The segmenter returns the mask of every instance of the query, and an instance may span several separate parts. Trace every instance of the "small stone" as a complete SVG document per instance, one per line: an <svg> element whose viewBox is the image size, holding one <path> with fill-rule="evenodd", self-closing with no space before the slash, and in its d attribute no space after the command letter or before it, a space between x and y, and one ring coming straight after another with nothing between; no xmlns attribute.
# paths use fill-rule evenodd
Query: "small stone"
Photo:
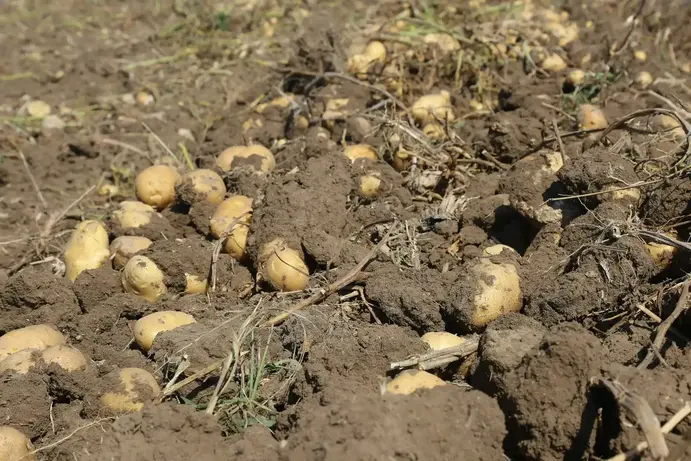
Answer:
<svg viewBox="0 0 691 461"><path fill-rule="evenodd" d="M179 128L177 132L178 135L193 142L196 142L193 134L190 129L184 128Z"/></svg>
<svg viewBox="0 0 691 461"><path fill-rule="evenodd" d="M32 117L39 118L43 118L51 113L51 107L46 102L39 100L34 100L27 103L25 107L27 113Z"/></svg>
<svg viewBox="0 0 691 461"><path fill-rule="evenodd" d="M42 121L42 128L44 131L55 130L63 130L66 124L60 117L56 115L47 115Z"/></svg>

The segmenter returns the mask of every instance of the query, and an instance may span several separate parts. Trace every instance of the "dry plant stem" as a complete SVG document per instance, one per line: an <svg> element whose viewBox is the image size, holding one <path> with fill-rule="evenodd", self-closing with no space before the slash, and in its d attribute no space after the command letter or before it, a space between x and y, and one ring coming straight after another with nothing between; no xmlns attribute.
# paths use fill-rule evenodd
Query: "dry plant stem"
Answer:
<svg viewBox="0 0 691 461"><path fill-rule="evenodd" d="M37 182L30 169L29 165L23 152L15 146L19 155L21 159L26 172L39 199L44 209L48 209L48 204L39 187Z"/></svg>
<svg viewBox="0 0 691 461"><path fill-rule="evenodd" d="M210 364L204 368L198 371L186 378L165 389L158 401L161 402L165 399L164 398L175 393L180 389L198 379L211 373L223 365L227 358L225 358Z"/></svg>
<svg viewBox="0 0 691 461"><path fill-rule="evenodd" d="M653 343L653 347L660 350L666 338L668 330L672 327L673 324L687 308L687 303L689 292L689 285L691 284L691 280L684 282L682 290L674 310L659 326ZM652 362L655 357L654 352L649 351L645 358L638 366L638 368L647 368Z"/></svg>
<svg viewBox="0 0 691 461"><path fill-rule="evenodd" d="M284 321L291 315L300 310L319 302L348 285L358 280L362 279L362 271L371 260L375 258L377 254L384 244L388 241L395 226L393 225L379 243L351 270L347 274L325 288L320 290L316 293L291 307L281 314L277 315L265 322L264 326L272 327L280 324Z"/></svg>
<svg viewBox="0 0 691 461"><path fill-rule="evenodd" d="M615 56L619 54L626 47L633 32L637 25L637 20L641 15L646 4L646 0L641 0L638 8L633 18L631 26L624 38L620 46L617 47L611 54L611 56Z"/></svg>
<svg viewBox="0 0 691 461"><path fill-rule="evenodd" d="M207 284L207 293L209 291L214 292L216 288L217 274L217 262L224 242L231 232L244 216L248 214L247 212L233 219L224 231L220 238L215 242L214 242L212 254L212 259L210 267L208 281L212 282Z"/></svg>
<svg viewBox="0 0 691 461"><path fill-rule="evenodd" d="M391 370L395 370L413 367L424 370L440 367L461 359L470 355L477 351L480 339L478 335L474 335L464 338L465 340L462 344L441 350L431 352L398 362L393 362L389 365Z"/></svg>
<svg viewBox="0 0 691 461"><path fill-rule="evenodd" d="M176 164L180 165L181 163L179 159L175 155L172 151L162 140L145 122L141 122L142 126L147 130L168 154L175 160Z"/></svg>
<svg viewBox="0 0 691 461"><path fill-rule="evenodd" d="M79 427L66 436L50 444L36 449L24 456L27 457L43 451L48 450L57 446L63 443L71 438L76 434L81 431L95 425L99 425L103 422L108 421L112 421L116 419L115 417L105 417Z"/></svg>
<svg viewBox="0 0 691 461"><path fill-rule="evenodd" d="M651 455L655 460L659 460L663 459L669 455L669 451L657 417L647 401L641 396L631 392L618 382L600 378L597 383L609 390L617 401L619 406L635 421L640 429L643 433L650 449Z"/></svg>
<svg viewBox="0 0 691 461"><path fill-rule="evenodd" d="M661 429L662 434L668 434L682 421L691 413L691 403L686 402L684 406L673 415L671 419L664 424ZM621 453L604 461L626 461L636 457L649 447L648 441L642 441L633 449L625 453Z"/></svg>

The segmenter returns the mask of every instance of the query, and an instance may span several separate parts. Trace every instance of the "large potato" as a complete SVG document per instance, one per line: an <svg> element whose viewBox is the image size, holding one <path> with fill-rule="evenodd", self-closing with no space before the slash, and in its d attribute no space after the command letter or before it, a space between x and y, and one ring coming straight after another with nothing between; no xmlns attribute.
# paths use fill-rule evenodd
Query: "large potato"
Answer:
<svg viewBox="0 0 691 461"><path fill-rule="evenodd" d="M25 349L33 349L41 351L51 346L65 344L65 337L58 331L49 325L39 324L13 330L0 337L0 361L9 355Z"/></svg>
<svg viewBox="0 0 691 461"><path fill-rule="evenodd" d="M172 167L165 165L154 165L143 170L135 179L135 190L137 198L141 201L159 210L163 209L172 204L176 200L175 188L181 181L181 175Z"/></svg>
<svg viewBox="0 0 691 461"><path fill-rule="evenodd" d="M230 227L234 222L236 227L241 224L250 224L252 217L252 199L242 195L234 195L223 201L216 209L210 221L210 230L214 238L221 238L226 231L230 232Z"/></svg>
<svg viewBox="0 0 691 461"><path fill-rule="evenodd" d="M154 339L160 332L173 330L173 329L196 322L193 316L182 312L174 311L160 311L143 317L136 322L134 328L134 336L137 343L144 351L148 352L153 345Z"/></svg>
<svg viewBox="0 0 691 461"><path fill-rule="evenodd" d="M66 267L66 277L73 282L82 271L99 268L108 260L110 253L108 246L109 242L108 235L104 227L100 222L92 220L88 220L78 224L73 232L65 250L64 258Z"/></svg>
<svg viewBox="0 0 691 461"><path fill-rule="evenodd" d="M136 228L147 225L151 221L152 217L156 211L153 207L142 202L131 200L120 202L119 208L113 212L113 218L118 223L121 228L126 229Z"/></svg>
<svg viewBox="0 0 691 461"><path fill-rule="evenodd" d="M500 316L510 312L519 312L522 307L522 295L520 285L520 278L515 266L509 263L494 263L490 259L482 258L471 269L475 281L476 293L472 301L471 325L476 328L483 327Z"/></svg>
<svg viewBox="0 0 691 461"><path fill-rule="evenodd" d="M115 391L108 392L102 395L100 400L103 406L115 412L120 413L138 411L142 409L145 402L153 399L160 395L161 390L154 376L145 370L138 368L124 368L116 374L122 388ZM112 374L111 377L116 378Z"/></svg>
<svg viewBox="0 0 691 461"><path fill-rule="evenodd" d="M269 149L261 145L251 145L247 146L233 146L226 149L217 157L217 166L226 171L230 171L235 168L247 166L260 173L267 173L272 171L276 165L275 158Z"/></svg>
<svg viewBox="0 0 691 461"><path fill-rule="evenodd" d="M158 302L156 301L167 292L167 288L164 282L164 274L152 260L142 255L135 255L125 264L121 278L124 289L128 292L139 296L152 303Z"/></svg>
<svg viewBox="0 0 691 461"><path fill-rule="evenodd" d="M87 360L83 353L74 347L62 344L58 344L47 348L41 352L36 349L24 349L9 355L0 361L0 373L7 371L11 371L18 374L26 374L40 359L47 364L56 364L66 371L71 372L86 368Z"/></svg>
<svg viewBox="0 0 691 461"><path fill-rule="evenodd" d="M28 437L18 430L10 426L0 426L0 461L36 461L36 454L30 454L34 451L34 447Z"/></svg>
<svg viewBox="0 0 691 461"><path fill-rule="evenodd" d="M264 273L265 277L272 285L275 288L282 291L297 291L305 289L309 282L309 271L300 253L295 250L284 245L282 245L273 249L267 259L264 265Z"/></svg>
<svg viewBox="0 0 691 461"><path fill-rule="evenodd" d="M430 389L448 384L437 376L422 370L405 370L388 383L385 388L385 392L389 394L409 395L421 389Z"/></svg>
<svg viewBox="0 0 691 461"><path fill-rule="evenodd" d="M151 240L145 237L137 236L121 236L114 239L110 246L110 251L114 269L118 270L123 268L132 256L133 257L137 253L146 249L152 244Z"/></svg>
<svg viewBox="0 0 691 461"><path fill-rule="evenodd" d="M213 170L205 169L197 169L183 175L182 181L177 190L181 200L188 204L192 204L203 201L213 204L220 204L224 199L226 192L225 184L221 176Z"/></svg>
<svg viewBox="0 0 691 461"><path fill-rule="evenodd" d="M416 122L423 126L440 121L454 122L455 116L451 102L450 92L446 91L442 91L439 93L426 95L421 97L415 101L411 109L412 115Z"/></svg>

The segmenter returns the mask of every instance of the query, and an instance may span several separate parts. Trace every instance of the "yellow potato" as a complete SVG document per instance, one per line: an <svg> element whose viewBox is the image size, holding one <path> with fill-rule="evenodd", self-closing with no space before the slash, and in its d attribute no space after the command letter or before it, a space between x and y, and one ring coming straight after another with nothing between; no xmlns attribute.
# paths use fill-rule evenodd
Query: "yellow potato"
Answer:
<svg viewBox="0 0 691 461"><path fill-rule="evenodd" d="M451 35L447 33L432 33L424 35L423 41L428 44L432 44L437 46L441 51L445 53L449 53L454 52L460 49L460 45L458 41Z"/></svg>
<svg viewBox="0 0 691 461"><path fill-rule="evenodd" d="M73 372L86 368L88 362L86 356L79 350L74 347L67 345L55 345L45 349L41 354L42 360L47 364L56 364L67 372Z"/></svg>
<svg viewBox="0 0 691 461"><path fill-rule="evenodd" d="M252 216L252 199L242 195L234 195L222 202L215 211L210 221L210 226L211 234L216 238L222 238L225 232L229 232L243 224L250 225ZM233 224L233 228L229 227Z"/></svg>
<svg viewBox="0 0 691 461"><path fill-rule="evenodd" d="M448 385L445 381L435 375L425 371L419 370L405 370L388 383L385 388L385 392L389 394L408 395L413 393L421 389L430 389L441 386Z"/></svg>
<svg viewBox="0 0 691 461"><path fill-rule="evenodd" d="M436 351L445 349L463 344L465 339L456 335L446 332L428 332L421 337L421 340L429 346L431 350Z"/></svg>
<svg viewBox="0 0 691 461"><path fill-rule="evenodd" d="M519 254L511 247L506 245L500 244L496 244L485 248L482 252L483 256L497 256L505 251L512 254Z"/></svg>
<svg viewBox="0 0 691 461"><path fill-rule="evenodd" d="M134 336L137 343L145 352L149 351L153 345L154 339L160 332L169 331L188 324L196 323L196 320L190 315L182 312L174 311L160 311L143 317L136 322L134 326Z"/></svg>
<svg viewBox="0 0 691 461"><path fill-rule="evenodd" d="M362 53L356 54L348 58L348 72L355 74L361 78L366 76L367 72L375 65L386 61L387 54L387 50L384 44L378 41L371 41L365 48Z"/></svg>
<svg viewBox="0 0 691 461"><path fill-rule="evenodd" d="M245 224L240 224L235 226L228 236L225 242L224 249L231 257L238 261L243 261L246 257L246 249L249 230L249 226Z"/></svg>
<svg viewBox="0 0 691 461"><path fill-rule="evenodd" d="M168 291L164 282L164 275L154 262L145 256L139 255L135 255L128 261L124 267L121 278L123 286L126 292L140 296L153 304Z"/></svg>
<svg viewBox="0 0 691 461"><path fill-rule="evenodd" d="M504 314L511 312L519 312L522 307L522 295L520 285L520 279L515 266L508 263L494 263L488 259L481 259L471 268L476 284L476 293L473 300L471 322L474 327L482 327Z"/></svg>
<svg viewBox="0 0 691 461"><path fill-rule="evenodd" d="M560 72L566 69L567 65L563 58L557 54L548 55L541 63L540 66L543 70L550 72Z"/></svg>
<svg viewBox="0 0 691 461"><path fill-rule="evenodd" d="M665 134L670 134L675 140L680 141L686 138L686 133L677 119L672 116L664 114L655 115L651 120L651 125L657 130Z"/></svg>
<svg viewBox="0 0 691 461"><path fill-rule="evenodd" d="M280 247L275 247L268 257L264 266L264 270L265 278L277 289L284 291L297 291L302 290L307 287L309 280L309 271L300 254L296 251L282 244Z"/></svg>
<svg viewBox="0 0 691 461"><path fill-rule="evenodd" d="M125 389L106 393L101 396L101 404L107 408L118 413L138 411L142 409L145 401L151 400L161 394L161 390L155 378L148 371L138 368L124 368L117 373L119 380ZM139 393L142 389L146 389L143 395Z"/></svg>
<svg viewBox="0 0 691 461"><path fill-rule="evenodd" d="M608 124L603 111L597 106L589 104L584 104L579 107L578 116L579 127L584 130L601 129L607 128Z"/></svg>
<svg viewBox="0 0 691 461"><path fill-rule="evenodd" d="M642 71L637 74L635 78L635 82L640 88L644 89L651 85L653 83L653 79L652 75L648 72L646 71Z"/></svg>
<svg viewBox="0 0 691 461"><path fill-rule="evenodd" d="M203 279L196 275L185 273L186 285L185 294L194 294L205 293L207 289L207 279L203 277Z"/></svg>
<svg viewBox="0 0 691 461"><path fill-rule="evenodd" d="M103 226L100 222L92 220L88 220L78 224L73 232L65 250L64 258L66 267L66 277L73 282L82 271L99 268L108 260L110 253L108 246L109 239L108 234Z"/></svg>
<svg viewBox="0 0 691 461"><path fill-rule="evenodd" d="M51 346L65 343L65 339L63 335L53 327L43 324L39 324L13 330L0 337L0 361L9 355L25 349L33 349L41 351Z"/></svg>
<svg viewBox="0 0 691 461"><path fill-rule="evenodd" d="M225 149L217 158L217 165L224 171L229 171L236 167L248 166L252 167L255 171L263 173L271 172L276 166L275 158L269 149L261 145L250 145L248 146L235 146Z"/></svg>
<svg viewBox="0 0 691 461"><path fill-rule="evenodd" d="M137 236L121 236L114 239L110 246L110 251L113 263L113 268L117 270L122 269L126 264L128 260L138 252L147 249L152 244L151 240L145 237Z"/></svg>
<svg viewBox="0 0 691 461"><path fill-rule="evenodd" d="M375 197L379 193L382 182L380 178L376 175L372 174L368 174L362 176L358 178L358 188L359 192L363 197L370 198Z"/></svg>
<svg viewBox="0 0 691 461"><path fill-rule="evenodd" d="M130 200L121 202L119 208L113 212L113 217L120 227L124 229L136 228L147 225L151 221L152 217L156 211L153 207L142 202Z"/></svg>
<svg viewBox="0 0 691 461"><path fill-rule="evenodd" d="M573 85L578 86L583 84L585 80L585 71L578 69L577 69L570 71L567 77L567 81Z"/></svg>
<svg viewBox="0 0 691 461"><path fill-rule="evenodd" d="M29 438L24 434L18 430L10 426L0 426L0 461L36 461L36 454L29 454L34 451L34 447Z"/></svg>
<svg viewBox="0 0 691 461"><path fill-rule="evenodd" d="M10 371L17 374L27 374L31 368L35 366L36 362L36 355L39 351L35 349L24 349L9 355L0 361L0 374Z"/></svg>
<svg viewBox="0 0 691 461"><path fill-rule="evenodd" d="M181 175L172 167L165 165L154 165L143 170L135 179L135 190L137 198L142 202L151 206L158 210L164 209L175 201L175 188L181 181Z"/></svg>
<svg viewBox="0 0 691 461"><path fill-rule="evenodd" d="M365 159L375 161L379 160L378 159L377 151L371 146L367 144L357 144L348 146L344 149L343 154L353 163L359 159Z"/></svg>
<svg viewBox="0 0 691 461"><path fill-rule="evenodd" d="M224 199L226 192L226 188L223 180L221 176L213 170L205 169L197 169L183 175L182 179L181 188L185 189L185 194L190 196L190 199L186 199L187 203L192 203L196 201L205 201L212 204L220 204Z"/></svg>
<svg viewBox="0 0 691 461"><path fill-rule="evenodd" d="M401 172L407 170L410 166L412 162L412 155L407 151L403 149L399 149L393 156L392 166L396 171Z"/></svg>
<svg viewBox="0 0 691 461"><path fill-rule="evenodd" d="M451 122L455 121L455 116L451 102L450 93L444 90L437 94L431 94L423 96L415 101L411 109L411 113L416 122L423 126L439 120Z"/></svg>
<svg viewBox="0 0 691 461"><path fill-rule="evenodd" d="M430 122L425 125L422 130L423 134L427 137L433 140L438 140L444 138L445 134L446 134L445 130L443 126L437 122Z"/></svg>

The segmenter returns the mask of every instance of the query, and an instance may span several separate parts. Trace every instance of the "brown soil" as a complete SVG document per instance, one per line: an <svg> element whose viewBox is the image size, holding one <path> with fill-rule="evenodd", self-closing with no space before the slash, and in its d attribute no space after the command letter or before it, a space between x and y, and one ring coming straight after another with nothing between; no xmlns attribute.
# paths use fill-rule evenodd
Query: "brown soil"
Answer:
<svg viewBox="0 0 691 461"><path fill-rule="evenodd" d="M16 427L32 440L40 460L384 460L593 460L612 458L645 438L597 379L613 379L644 398L662 424L691 399L688 305L659 341L660 322L672 315L690 273L691 163L683 133L660 130L659 109L672 110L688 123L691 68L688 1L654 2L582 1L362 2L274 1L44 2L0 1L0 335L34 324L51 325L88 358L86 368L72 373L38 359L28 373L0 372L0 424ZM242 194L254 200L245 258L238 262L223 251L215 257L209 221L215 210L192 191L178 187L176 201L140 228L122 229L112 216L122 200L135 200L135 175L153 164L169 164L181 173L207 167L222 175L229 195ZM154 304L123 290L122 274L108 261L70 281L65 278L64 249L76 224L87 219L102 221L110 238L137 234L154 242L142 252L163 271L168 292ZM391 364L431 352L419 336L443 330L480 343L467 357L428 369L448 385L403 396L383 391L398 372ZM497 288L495 278L474 275L482 260L513 265L520 277L520 312L506 313L483 327L475 325L473 307L484 287ZM307 290L280 293L267 280L261 247L279 238L303 257L310 275ZM150 372L166 394L158 397L140 383L132 389L146 405L128 415L103 408L101 394L126 389L116 378L121 369L135 367ZM150 351L144 352L132 338L139 318L166 309L192 315L197 322L158 334ZM236 160L231 171L220 171L215 157L228 146L260 144L270 149L277 165L271 173L256 172L257 158ZM447 90L454 115L423 125L410 109L420 96ZM388 53L363 76L350 72L348 58L376 38ZM609 124L634 114L605 134L581 130L578 117L582 104L600 106ZM686 458L691 424L687 417L665 437L675 460ZM343 149L359 142L373 146L378 159L349 161ZM654 243L672 243L674 253L661 262L650 253ZM553 71L541 67L547 54L560 55L567 68ZM303 307L271 329L265 320L301 303ZM206 293L186 294L189 276L208 281ZM380 180L377 192L366 195L359 187L365 174ZM378 250L360 273L350 274L378 244ZM488 256L500 243L517 251ZM643 86L639 72L650 72L654 82ZM583 82L575 82L572 70L584 70Z"/></svg>

